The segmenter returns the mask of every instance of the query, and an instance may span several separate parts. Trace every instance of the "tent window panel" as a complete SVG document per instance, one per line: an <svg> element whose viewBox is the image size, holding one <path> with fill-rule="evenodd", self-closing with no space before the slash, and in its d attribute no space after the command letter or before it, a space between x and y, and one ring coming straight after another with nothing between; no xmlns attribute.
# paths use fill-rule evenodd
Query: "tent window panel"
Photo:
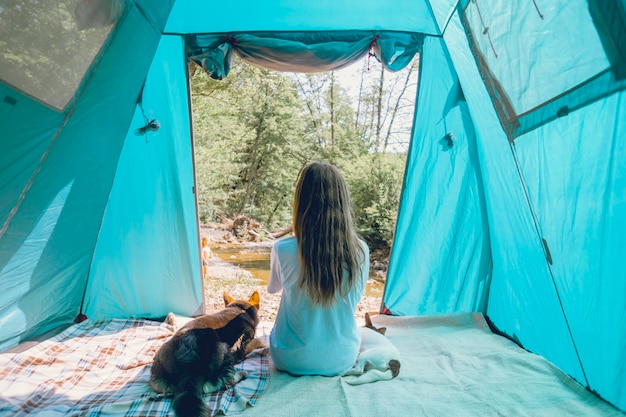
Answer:
<svg viewBox="0 0 626 417"><path fill-rule="evenodd" d="M563 0L548 2L540 12L535 9L532 1L511 3L477 0L469 3L464 12L464 19L470 31L475 46L483 57L490 72L502 87L510 104L517 114L525 113L607 69L610 65L588 11L586 0Z"/></svg>
<svg viewBox="0 0 626 417"><path fill-rule="evenodd" d="M61 0L52 2L13 2L12 6L5 3L0 6L0 80L6 84L59 111L64 110L74 96L85 74L111 32L112 28L122 14L124 7L122 0Z"/></svg>
<svg viewBox="0 0 626 417"><path fill-rule="evenodd" d="M564 116L583 105L622 89L626 86L616 75L612 60L603 46L603 42L590 11L587 0L560 0L546 3L526 2L496 2L492 0L467 0L461 12L463 24L470 40L472 49L505 131L511 140L555 118Z"/></svg>
<svg viewBox="0 0 626 417"><path fill-rule="evenodd" d="M204 69L207 74L215 79L222 79L228 75L235 54L248 63L268 70L291 72L320 72L337 70L348 66L370 53L389 71L398 71L407 66L422 47L424 35L416 33L383 31L321 32L267 32L196 35L188 36L186 40L191 60Z"/></svg>

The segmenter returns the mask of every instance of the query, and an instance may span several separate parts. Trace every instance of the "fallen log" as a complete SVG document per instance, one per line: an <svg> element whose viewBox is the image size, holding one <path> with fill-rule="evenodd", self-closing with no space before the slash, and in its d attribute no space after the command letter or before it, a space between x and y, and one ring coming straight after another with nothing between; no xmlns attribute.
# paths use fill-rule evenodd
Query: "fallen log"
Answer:
<svg viewBox="0 0 626 417"><path fill-rule="evenodd" d="M292 226L288 226L278 231L267 235L269 239L277 239L286 235L292 232Z"/></svg>

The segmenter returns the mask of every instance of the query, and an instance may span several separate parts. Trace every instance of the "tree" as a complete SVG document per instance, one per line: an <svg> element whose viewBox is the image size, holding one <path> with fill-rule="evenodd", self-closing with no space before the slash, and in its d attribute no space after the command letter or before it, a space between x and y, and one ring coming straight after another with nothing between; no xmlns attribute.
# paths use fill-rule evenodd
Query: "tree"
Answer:
<svg viewBox="0 0 626 417"><path fill-rule="evenodd" d="M357 227L372 249L389 249L393 238L406 157L406 146L409 140L412 119L417 63L399 73L382 73L382 66L374 66L372 71L361 71L358 98L353 101L337 72L306 74L283 74L248 66L236 59L229 76L225 80L215 81L198 71L192 79L196 159L201 219L205 221L224 215L231 218L238 214L245 214L260 222L268 229L288 225L291 221L291 206L294 186L299 172L306 163L315 160L322 160L335 164L343 171L352 193Z"/></svg>
<svg viewBox="0 0 626 417"><path fill-rule="evenodd" d="M347 172L346 176L351 193L360 234L366 239L372 250L380 249L388 250L392 245L400 198L406 157L405 154L391 153L389 154L370 154L360 159L350 167L346 168Z"/></svg>
<svg viewBox="0 0 626 417"><path fill-rule="evenodd" d="M196 129L195 136L201 136L200 140L196 139L196 146L199 152L221 162L219 170L211 170L211 161L203 159L201 169L206 168L215 183L215 188L220 188L223 199L211 210L207 210L207 214L216 215L216 210L230 217L239 214L246 214L268 223L268 227L287 222L290 212L287 196L291 195L294 178L302 165L308 160L301 152L301 143L304 139L304 125L302 121L302 109L293 79L286 75L241 64L236 62L225 86L222 81L197 81L193 88L203 94L194 94L194 120L202 111L202 118L206 121L202 129ZM222 85L207 88L203 83Z"/></svg>
<svg viewBox="0 0 626 417"><path fill-rule="evenodd" d="M368 145L357 132L354 126L355 113L348 93L339 83L335 73L327 73L303 74L293 74L297 84L300 98L304 103L307 137L309 141L309 145L306 149L308 160L315 159L325 160L336 165L341 165L342 161L354 159L363 153L367 153Z"/></svg>
<svg viewBox="0 0 626 417"><path fill-rule="evenodd" d="M357 114L355 125L358 132L364 140L369 142L371 151L386 153L390 147L393 152L403 152L407 150L411 132L417 84L417 71L419 67L419 57L416 57L411 64L401 71L394 73L384 71L381 64L377 62L365 62L360 72L360 83L356 102Z"/></svg>

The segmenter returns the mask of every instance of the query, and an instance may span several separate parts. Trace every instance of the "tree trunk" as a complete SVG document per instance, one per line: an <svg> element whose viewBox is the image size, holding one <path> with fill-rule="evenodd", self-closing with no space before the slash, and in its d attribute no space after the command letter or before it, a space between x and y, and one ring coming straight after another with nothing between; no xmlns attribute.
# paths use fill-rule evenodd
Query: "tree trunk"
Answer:
<svg viewBox="0 0 626 417"><path fill-rule="evenodd" d="M240 215L242 215L244 211L251 194L253 181L255 181L256 177L257 157L258 149L262 131L263 120L262 118L257 122L256 132L251 159L248 171L248 180L246 186L246 190L241 203L238 213Z"/></svg>
<svg viewBox="0 0 626 417"><path fill-rule="evenodd" d="M357 103L357 107L355 121L355 131L359 132L359 120L361 109L362 98L364 93L363 92L363 88L365 76L366 67L364 64L364 66L360 73L360 80L358 96Z"/></svg>
<svg viewBox="0 0 626 417"><path fill-rule="evenodd" d="M382 153L386 153L395 119L398 111L400 107L400 104L407 90L412 75L415 68L415 60L410 66L407 72L404 84L395 102L395 104L391 112L391 117L388 125L387 132L384 139Z"/></svg>
<svg viewBox="0 0 626 417"><path fill-rule="evenodd" d="M302 94L304 98L306 106L309 111L309 112L312 117L311 121L314 128L317 128L317 123L316 118L317 116L314 111L311 105L311 102L309 98L309 95L305 89L301 81L299 76L296 76L295 79Z"/></svg>
<svg viewBox="0 0 626 417"><path fill-rule="evenodd" d="M377 119L375 133L375 152L379 152L380 143L381 139L382 123L382 111L383 113L382 104L383 93L384 77L384 68L381 64L381 69L377 94L377 110L376 108L377 115Z"/></svg>

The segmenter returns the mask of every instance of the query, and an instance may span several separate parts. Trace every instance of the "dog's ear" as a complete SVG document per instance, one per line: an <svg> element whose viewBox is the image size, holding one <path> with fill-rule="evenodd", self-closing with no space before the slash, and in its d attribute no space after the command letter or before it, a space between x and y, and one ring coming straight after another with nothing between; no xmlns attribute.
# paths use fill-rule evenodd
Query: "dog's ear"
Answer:
<svg viewBox="0 0 626 417"><path fill-rule="evenodd" d="M370 314L366 312L365 315L365 326L366 328L375 329L371 321L371 319L369 315Z"/></svg>
<svg viewBox="0 0 626 417"><path fill-rule="evenodd" d="M226 307L227 305L235 301L226 291L224 291L223 296L224 302Z"/></svg>
<svg viewBox="0 0 626 417"><path fill-rule="evenodd" d="M365 327L374 330L379 333L383 335L385 335L386 331L386 327L377 328L377 327L373 325L370 315L366 311L365 316Z"/></svg>
<svg viewBox="0 0 626 417"><path fill-rule="evenodd" d="M257 290L252 295L248 301L248 302L258 310L260 307L260 296Z"/></svg>

